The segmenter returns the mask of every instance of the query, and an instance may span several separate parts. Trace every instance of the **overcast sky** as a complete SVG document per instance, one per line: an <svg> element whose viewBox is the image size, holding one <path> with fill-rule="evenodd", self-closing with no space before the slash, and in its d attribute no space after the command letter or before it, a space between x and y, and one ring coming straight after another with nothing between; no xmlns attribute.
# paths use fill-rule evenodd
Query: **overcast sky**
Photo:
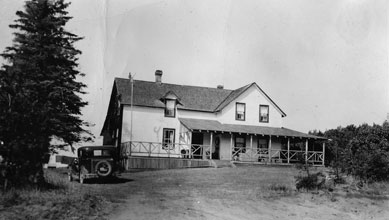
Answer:
<svg viewBox="0 0 389 220"><path fill-rule="evenodd" d="M234 89L255 81L281 108L287 115L283 123L285 127L305 132L315 129L325 130L351 124L372 123L381 124L386 118L389 111L388 40L388 3L384 0L369 1L365 0L251 0L208 1L202 0L132 0L74 0L69 10L73 18L67 25L68 30L86 38L75 45L84 53L80 57L80 70L87 75L82 80L88 85L86 99L90 105L83 110L85 120L95 124L91 131L98 137L106 114L114 77L128 77L129 72L136 74L135 79L153 81L156 68L163 70L163 82L169 83L213 87L221 84L228 89ZM0 51L10 45L13 37L8 26L15 17L14 13L22 8L24 1L0 0Z"/></svg>

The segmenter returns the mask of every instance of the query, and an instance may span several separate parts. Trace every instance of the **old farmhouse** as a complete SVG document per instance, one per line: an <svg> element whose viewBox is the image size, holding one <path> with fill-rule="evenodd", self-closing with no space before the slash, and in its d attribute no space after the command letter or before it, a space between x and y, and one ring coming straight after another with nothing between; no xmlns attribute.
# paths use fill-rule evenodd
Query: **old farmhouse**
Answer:
<svg viewBox="0 0 389 220"><path fill-rule="evenodd" d="M103 128L101 132L104 144L114 145L120 148L122 155L126 158L177 158L177 160L207 161L221 160L239 163L267 163L288 164L297 162L301 157L308 162L315 165L324 165L325 147L325 139L283 127L282 121L286 114L255 82L233 90L225 89L221 85L216 88L170 84L162 82L162 71L156 70L154 82L119 78L115 78L107 114Z"/></svg>

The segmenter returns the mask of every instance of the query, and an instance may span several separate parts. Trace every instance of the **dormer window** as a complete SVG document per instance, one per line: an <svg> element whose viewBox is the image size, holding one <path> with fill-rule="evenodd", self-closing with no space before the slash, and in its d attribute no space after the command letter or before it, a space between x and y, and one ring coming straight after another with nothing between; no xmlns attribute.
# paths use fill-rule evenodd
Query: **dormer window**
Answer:
<svg viewBox="0 0 389 220"><path fill-rule="evenodd" d="M260 105L259 108L259 122L263 122L268 123L269 121L269 106L267 105Z"/></svg>
<svg viewBox="0 0 389 220"><path fill-rule="evenodd" d="M245 112L246 106L245 108L245 103L236 103L236 120L245 121Z"/></svg>
<svg viewBox="0 0 389 220"><path fill-rule="evenodd" d="M166 99L165 102L165 117L175 117L176 113L176 100L172 99Z"/></svg>
<svg viewBox="0 0 389 220"><path fill-rule="evenodd" d="M168 91L164 96L160 98L160 101L164 103L165 105L164 113L165 117L170 117L175 118L176 114L176 108L177 104L183 105L182 104L179 98L174 92L170 91Z"/></svg>

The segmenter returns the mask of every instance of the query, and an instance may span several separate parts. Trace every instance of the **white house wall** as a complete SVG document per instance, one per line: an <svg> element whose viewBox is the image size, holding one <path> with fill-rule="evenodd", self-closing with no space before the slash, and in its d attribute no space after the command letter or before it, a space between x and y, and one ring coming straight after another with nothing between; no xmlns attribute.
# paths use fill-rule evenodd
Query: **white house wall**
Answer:
<svg viewBox="0 0 389 220"><path fill-rule="evenodd" d="M199 119L216 120L216 113L193 111L177 109L175 118L169 117L164 117L164 108L150 108L146 107L134 106L133 109L133 141L161 142L162 138L163 128L172 128L176 130L175 135L176 135L175 140L177 144L179 142L180 124L178 118L190 118ZM123 109L122 142L130 141L130 133L131 127L130 123L131 119L131 107L126 105Z"/></svg>
<svg viewBox="0 0 389 220"><path fill-rule="evenodd" d="M163 128L170 128L175 129L175 142L179 142L180 124L177 118L165 117L164 114L164 109L160 108L153 108L133 106L133 122L132 141L153 142L162 142ZM122 142L126 142L131 140L130 136L131 130L131 106L124 106L123 110L122 131Z"/></svg>
<svg viewBox="0 0 389 220"><path fill-rule="evenodd" d="M217 118L221 123L230 124L252 125L257 126L282 127L282 118L280 113L271 103L260 91L256 86L251 86L251 87L228 105L219 113ZM246 105L246 116L244 121L240 121L235 119L236 107L236 102L245 103ZM259 105L269 105L269 123L259 122Z"/></svg>
<svg viewBox="0 0 389 220"><path fill-rule="evenodd" d="M222 134L221 133L220 144L220 159L223 160L230 160L231 158L231 135L226 133ZM234 138L233 140L233 145L234 143Z"/></svg>

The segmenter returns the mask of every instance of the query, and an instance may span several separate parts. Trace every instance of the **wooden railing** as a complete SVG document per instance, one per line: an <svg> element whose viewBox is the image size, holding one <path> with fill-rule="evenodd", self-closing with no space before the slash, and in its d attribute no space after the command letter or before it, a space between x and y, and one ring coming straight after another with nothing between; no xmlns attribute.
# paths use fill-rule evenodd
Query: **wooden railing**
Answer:
<svg viewBox="0 0 389 220"><path fill-rule="evenodd" d="M181 144L177 143L171 144L165 144L158 142L147 142L134 141L130 142L126 142L121 144L121 156L125 158L131 156L156 157L172 157L177 158L200 159L212 159L210 152L210 145L186 144ZM279 163L295 163L307 160L308 164L319 165L324 165L324 153L320 151L310 151L306 152L301 150L287 150L273 149L261 148L257 149L233 147L232 152L232 161L243 162Z"/></svg>
<svg viewBox="0 0 389 220"><path fill-rule="evenodd" d="M269 155L269 149L261 148L257 149L243 148L238 148L234 147L232 154L232 161L253 162L276 163L295 163L307 160L308 164L319 165L323 165L324 157L323 152L319 151L308 151L306 156L306 152L301 150L289 150L271 149Z"/></svg>
<svg viewBox="0 0 389 220"><path fill-rule="evenodd" d="M186 144L181 144L177 143L171 144L165 144L158 142L147 142L133 141L131 142L126 142L121 144L121 156L125 157L132 156L160 157L171 157L182 158L203 159L210 159L210 145Z"/></svg>

